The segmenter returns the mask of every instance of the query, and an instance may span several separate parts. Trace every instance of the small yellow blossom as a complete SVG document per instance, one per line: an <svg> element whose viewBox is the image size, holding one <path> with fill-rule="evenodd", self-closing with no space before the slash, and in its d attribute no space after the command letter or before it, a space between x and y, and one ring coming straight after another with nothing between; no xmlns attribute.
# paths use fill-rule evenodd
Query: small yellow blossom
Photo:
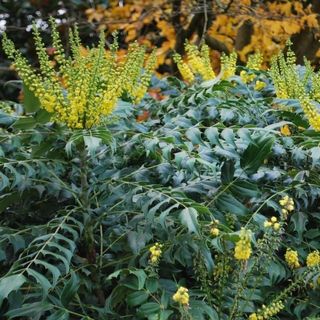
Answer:
<svg viewBox="0 0 320 320"><path fill-rule="evenodd" d="M288 215L288 213L294 210L294 203L293 199L286 195L279 201L279 205L280 204L282 208L281 211L284 219L286 219Z"/></svg>
<svg viewBox="0 0 320 320"><path fill-rule="evenodd" d="M266 87L266 83L262 81L258 80L257 80L254 87L255 90L259 91L265 88Z"/></svg>
<svg viewBox="0 0 320 320"><path fill-rule="evenodd" d="M218 226L220 222L218 221L220 220L215 219L211 222L210 226L211 226L210 230L210 234L214 237L217 237L218 236L220 231L219 232Z"/></svg>
<svg viewBox="0 0 320 320"><path fill-rule="evenodd" d="M214 227L210 229L210 234L215 237L219 235L219 229L215 227Z"/></svg>
<svg viewBox="0 0 320 320"><path fill-rule="evenodd" d="M273 227L274 230L277 231L279 230L281 226L279 222L276 221L278 221L277 217L273 216L269 219L271 220L266 220L264 223L264 227L267 228Z"/></svg>
<svg viewBox="0 0 320 320"><path fill-rule="evenodd" d="M242 228L240 232L240 239L236 244L234 253L234 257L238 260L247 260L249 259L252 252L251 245L251 238L250 240L251 235L251 231L246 229Z"/></svg>
<svg viewBox="0 0 320 320"><path fill-rule="evenodd" d="M267 228L272 226L272 222L271 222L267 220L264 222L264 227L266 227Z"/></svg>
<svg viewBox="0 0 320 320"><path fill-rule="evenodd" d="M278 223L274 223L273 227L275 231L278 231L279 230L281 226L280 223L276 222Z"/></svg>
<svg viewBox="0 0 320 320"><path fill-rule="evenodd" d="M287 125L283 125L285 126L281 127L280 131L283 136L291 136L291 132L289 126Z"/></svg>
<svg viewBox="0 0 320 320"><path fill-rule="evenodd" d="M298 257L298 252L289 248L288 248L285 254L285 260L290 268L295 269L300 267L300 265Z"/></svg>
<svg viewBox="0 0 320 320"><path fill-rule="evenodd" d="M310 253L309 253L307 257L306 263L308 267L310 267L319 266L320 264L320 255L319 251L314 251Z"/></svg>
<svg viewBox="0 0 320 320"><path fill-rule="evenodd" d="M254 313L250 315L248 319L251 320L258 320L258 317L256 313Z"/></svg>
<svg viewBox="0 0 320 320"><path fill-rule="evenodd" d="M184 287L179 287L177 291L173 296L173 300L176 302L185 306L188 306L189 304L189 296L188 289Z"/></svg>
<svg viewBox="0 0 320 320"><path fill-rule="evenodd" d="M247 71L243 70L240 73L240 77L244 83L249 83L251 82L255 79L256 75L254 74L249 74Z"/></svg>
<svg viewBox="0 0 320 320"><path fill-rule="evenodd" d="M150 254L151 252L150 259L150 263L153 265L157 265L160 259L162 253L162 249L163 245L158 243L155 243L149 250Z"/></svg>
<svg viewBox="0 0 320 320"><path fill-rule="evenodd" d="M175 63L176 63L179 71L183 79L189 82L193 82L195 78L195 77L192 71L188 65L188 64L183 61L180 55L176 53L176 54L173 55L173 59Z"/></svg>

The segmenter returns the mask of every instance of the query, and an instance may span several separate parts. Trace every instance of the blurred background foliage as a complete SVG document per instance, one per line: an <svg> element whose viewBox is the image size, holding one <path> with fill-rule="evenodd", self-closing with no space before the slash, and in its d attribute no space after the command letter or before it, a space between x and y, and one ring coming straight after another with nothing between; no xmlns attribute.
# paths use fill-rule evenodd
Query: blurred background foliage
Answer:
<svg viewBox="0 0 320 320"><path fill-rule="evenodd" d="M31 24L34 20L43 30L45 35L50 36L50 31L47 22L50 15L56 17L60 32L63 33L67 44L67 31L70 25L76 22L79 27L83 43L90 45L97 42L97 35L99 30L105 30L111 41L111 33L115 30L119 30L120 48L125 55L128 43L136 40L140 43L152 48L157 47L158 63L157 70L159 75L168 74L178 75L178 71L172 61L171 57L174 50L183 55L183 44L187 40L197 44L204 40L210 46L212 62L215 71L219 73L220 61L220 56L222 52L228 53L236 49L239 55L239 63L244 63L251 52L260 51L264 55L266 68L272 56L284 48L286 41L291 38L298 63L303 63L304 55L315 65L319 64L320 51L319 36L319 24L320 2L316 0L299 1L249 0L95 0L70 0L66 1L50 0L2 0L0 6L0 35L4 30L29 58L32 63L36 63L31 34ZM19 98L20 86L12 80L16 80L16 75L0 48L0 100L15 100ZM54 52L54 48L48 48L48 52Z"/></svg>

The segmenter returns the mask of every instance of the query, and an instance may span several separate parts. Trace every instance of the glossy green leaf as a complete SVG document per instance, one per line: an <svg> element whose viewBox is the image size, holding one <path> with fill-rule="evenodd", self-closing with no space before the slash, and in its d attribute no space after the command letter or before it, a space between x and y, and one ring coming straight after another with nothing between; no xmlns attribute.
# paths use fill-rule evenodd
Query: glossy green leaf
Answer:
<svg viewBox="0 0 320 320"><path fill-rule="evenodd" d="M16 274L18 275L13 275L5 277L3 277L0 281L0 305L1 305L4 299L7 298L10 293L17 290L27 281L26 277L21 274Z"/></svg>
<svg viewBox="0 0 320 320"><path fill-rule="evenodd" d="M249 144L249 145L242 155L240 160L241 166L248 174L252 174L256 172L261 166L271 153L273 144L275 140L275 138L271 136L260 136L252 140L255 141Z"/></svg>
<svg viewBox="0 0 320 320"><path fill-rule="evenodd" d="M196 210L193 208L186 208L181 211L180 216L181 223L188 228L188 231L191 232L198 233L198 219L197 221L198 214L197 210Z"/></svg>
<svg viewBox="0 0 320 320"><path fill-rule="evenodd" d="M60 299L62 304L66 307L67 307L72 300L76 293L80 285L79 279L77 275L73 272L72 271L70 279L67 281L61 293Z"/></svg>

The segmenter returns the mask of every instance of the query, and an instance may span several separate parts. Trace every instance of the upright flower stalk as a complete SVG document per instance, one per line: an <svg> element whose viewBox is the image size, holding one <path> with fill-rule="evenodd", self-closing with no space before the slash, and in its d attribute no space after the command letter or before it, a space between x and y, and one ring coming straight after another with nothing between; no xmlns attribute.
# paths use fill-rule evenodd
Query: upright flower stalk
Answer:
<svg viewBox="0 0 320 320"><path fill-rule="evenodd" d="M47 55L46 48L41 38L40 33L35 24L33 28L34 40L40 66L40 72L36 72L22 55L15 47L12 41L7 38L6 34L3 35L3 47L6 54L13 60L15 68L24 83L40 101L41 107L51 114L54 121L66 124L69 128L88 129L99 124L104 117L109 115L113 112L118 100L123 94L127 94L134 102L139 103L145 94L156 62L156 56L154 51L146 60L146 49L136 43L131 44L124 60L120 60L117 55L117 41L115 40L109 51L105 51L105 35L101 32L98 46L84 51L76 27L70 31L70 40L71 54L68 58L62 46L55 20L51 17L52 39L52 44L55 49L54 56L54 61Z"/></svg>

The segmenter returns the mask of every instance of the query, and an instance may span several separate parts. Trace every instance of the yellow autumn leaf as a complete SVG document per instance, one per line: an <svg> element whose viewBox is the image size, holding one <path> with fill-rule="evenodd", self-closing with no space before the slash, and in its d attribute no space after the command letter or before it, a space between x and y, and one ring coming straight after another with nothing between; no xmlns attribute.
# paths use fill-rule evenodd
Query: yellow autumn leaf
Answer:
<svg viewBox="0 0 320 320"><path fill-rule="evenodd" d="M316 14L312 14L310 15L309 15L303 18L303 21L306 23L309 28L319 28L319 24L317 19L317 15Z"/></svg>

